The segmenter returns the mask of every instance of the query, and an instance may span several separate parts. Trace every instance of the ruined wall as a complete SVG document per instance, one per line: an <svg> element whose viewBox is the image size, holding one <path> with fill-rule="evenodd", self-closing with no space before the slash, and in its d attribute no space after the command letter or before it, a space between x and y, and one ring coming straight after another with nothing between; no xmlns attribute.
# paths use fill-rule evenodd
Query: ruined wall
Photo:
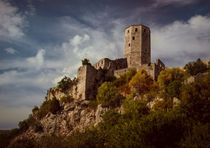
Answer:
<svg viewBox="0 0 210 148"><path fill-rule="evenodd" d="M165 66L161 60L157 59L155 63L147 64L143 64L140 66L136 67L137 72L138 70L143 68L153 79L157 81L158 75L159 75L161 71L165 69ZM115 70L114 72L114 76L118 78L121 77L119 76L128 72L130 68L125 68L123 69Z"/></svg>
<svg viewBox="0 0 210 148"><path fill-rule="evenodd" d="M151 61L151 55L150 50L151 52L150 43L150 30L148 27L141 25L133 25L125 29L125 36L124 53L124 57L128 59L127 60L128 68L136 68L142 65L143 64L149 64Z"/></svg>
<svg viewBox="0 0 210 148"><path fill-rule="evenodd" d="M155 64L154 73L154 79L157 80L158 79L158 75L159 75L161 71L165 69L165 66L163 62L159 59L157 59L155 63L153 64Z"/></svg>
<svg viewBox="0 0 210 148"><path fill-rule="evenodd" d="M97 88L103 83L105 78L105 74L103 70L101 69L98 70L96 69L91 65L83 65L85 66L81 66L78 70L78 76L77 93L77 97L75 98L82 100L88 100L92 99L96 96L97 92Z"/></svg>
<svg viewBox="0 0 210 148"><path fill-rule="evenodd" d="M47 100L52 100L54 97L59 100L64 97L65 97L69 95L76 99L77 99L77 85L75 85L70 89L65 92L65 93L61 91L61 89L57 87L51 88L47 91L47 97L46 95L47 99L46 97Z"/></svg>

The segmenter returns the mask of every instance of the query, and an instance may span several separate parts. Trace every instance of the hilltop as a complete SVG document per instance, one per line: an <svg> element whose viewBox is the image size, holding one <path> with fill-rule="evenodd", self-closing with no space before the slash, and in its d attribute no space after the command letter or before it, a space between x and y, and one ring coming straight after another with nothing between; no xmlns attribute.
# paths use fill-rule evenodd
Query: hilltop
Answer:
<svg viewBox="0 0 210 148"><path fill-rule="evenodd" d="M210 143L208 131L210 115L209 111L210 103L209 99L210 95L209 85L210 81L210 71L208 66L198 59L196 62L191 62L185 65L185 71L178 68L168 68L162 71L159 76L157 82L150 77L145 70L141 69L137 71L133 69L117 78L110 79L104 82L98 89L96 98L91 100L78 100L71 97L67 92L72 89L68 87L61 99L46 99L40 107L35 106L33 110L33 114L27 119L19 123L19 129L12 130L1 135L1 143L3 147L10 143L9 147L44 147L48 146L53 147L187 147L191 146L208 147ZM70 78L66 77L60 81L56 87L61 93L67 84L73 84Z"/></svg>
<svg viewBox="0 0 210 148"><path fill-rule="evenodd" d="M88 147L92 148L97 147L118 147L167 148L173 148L180 147L184 148L193 147L210 147L210 137L208 132L210 117L210 86L210 62L197 59L197 61L187 63L183 68L167 68L163 62L158 58L153 64L151 60L150 35L150 31L149 27L142 25L131 25L125 29L125 36L124 57L118 59L112 60L105 58L92 65L88 59L82 60L82 66L78 68L77 78L65 77L58 82L57 86L48 90L44 101L39 107L35 105L29 117L18 124L19 128L8 131L0 132L1 147L6 147L10 148L15 147L57 147L64 148L69 147L73 148Z"/></svg>

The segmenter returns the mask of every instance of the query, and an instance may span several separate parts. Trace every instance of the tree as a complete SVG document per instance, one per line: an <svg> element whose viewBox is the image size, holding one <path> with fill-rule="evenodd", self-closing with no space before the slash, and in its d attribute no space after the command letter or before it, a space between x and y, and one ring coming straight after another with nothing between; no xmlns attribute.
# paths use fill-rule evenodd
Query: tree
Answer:
<svg viewBox="0 0 210 148"><path fill-rule="evenodd" d="M119 105L122 98L121 94L120 94L118 89L117 88L114 84L113 82L105 82L98 88L97 99L98 103L101 103L103 107L114 107Z"/></svg>
<svg viewBox="0 0 210 148"><path fill-rule="evenodd" d="M82 60L82 64L83 66L86 65L90 65L90 63L89 59L85 58Z"/></svg>
<svg viewBox="0 0 210 148"><path fill-rule="evenodd" d="M144 69L140 69L132 78L129 83L130 88L134 90L134 94L135 92L136 94L141 96L142 98L142 96L150 91L155 89L156 88L156 84L154 80L150 77Z"/></svg>
<svg viewBox="0 0 210 148"><path fill-rule="evenodd" d="M141 100L134 100L132 96L128 96L124 101L123 99L123 104L124 116L125 114L126 118L131 119L139 119L144 115L150 114L149 113L149 109L146 102Z"/></svg>
<svg viewBox="0 0 210 148"><path fill-rule="evenodd" d="M181 97L181 106L184 113L187 114L188 117L195 120L196 121L204 122L205 123L209 121L210 119L210 115L209 111L210 107L210 99L209 101L210 95L210 86L209 88L210 80L210 74L208 74L198 81L195 81L195 82L191 84L187 84L182 88Z"/></svg>
<svg viewBox="0 0 210 148"><path fill-rule="evenodd" d="M184 69L191 75L197 75L195 74L206 72L208 68L207 69L207 65L204 64L200 59L199 57L196 61L197 62L190 62L184 66Z"/></svg>
<svg viewBox="0 0 210 148"><path fill-rule="evenodd" d="M71 78L65 76L61 79L62 80L58 82L58 86L61 90L61 91L65 93L66 91L72 88L72 86L76 84L77 83L77 79L75 77L72 81Z"/></svg>
<svg viewBox="0 0 210 148"><path fill-rule="evenodd" d="M186 73L178 68L168 68L163 71L161 71L159 76L158 77L158 85L159 87L162 91L161 95L162 95L167 98L168 97L179 97L180 93L180 89L184 80L186 76Z"/></svg>
<svg viewBox="0 0 210 148"><path fill-rule="evenodd" d="M115 85L119 88L120 92L124 94L125 96L130 93L130 90L129 83L133 76L137 73L136 70L137 69L131 68L133 69L129 69L128 72L120 76L120 78L116 79L114 82Z"/></svg>

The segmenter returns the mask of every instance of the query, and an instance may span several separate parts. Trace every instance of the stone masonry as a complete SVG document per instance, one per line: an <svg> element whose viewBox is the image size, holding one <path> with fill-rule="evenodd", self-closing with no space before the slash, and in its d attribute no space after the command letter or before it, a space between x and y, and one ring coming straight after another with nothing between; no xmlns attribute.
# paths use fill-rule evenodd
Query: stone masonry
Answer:
<svg viewBox="0 0 210 148"><path fill-rule="evenodd" d="M124 54L124 58L117 59L111 60L107 58L103 58L93 65L89 64L79 67L77 76L78 80L77 85L73 87L73 89L69 91L69 94L73 96L73 98L80 100L89 100L96 97L97 92L97 88L105 81L107 77L114 77L112 76L119 77L123 74L127 72L130 68L134 68L138 70L142 68L146 70L149 75L156 81L159 74L165 67L165 66L161 60L157 59L155 63L151 63L151 54L150 35L150 31L149 27L142 25L131 25L125 29L125 35ZM50 98L53 96L62 96L62 94L56 93L54 91ZM48 92L49 97L51 92Z"/></svg>

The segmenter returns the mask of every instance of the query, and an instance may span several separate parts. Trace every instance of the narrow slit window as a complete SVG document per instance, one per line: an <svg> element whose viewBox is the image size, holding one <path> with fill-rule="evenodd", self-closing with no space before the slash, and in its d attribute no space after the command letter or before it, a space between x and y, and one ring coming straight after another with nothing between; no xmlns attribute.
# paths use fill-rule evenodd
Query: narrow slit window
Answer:
<svg viewBox="0 0 210 148"><path fill-rule="evenodd" d="M126 32L129 33L129 30Z"/></svg>
<svg viewBox="0 0 210 148"><path fill-rule="evenodd" d="M133 35L132 39L135 40L135 37Z"/></svg>
<svg viewBox="0 0 210 148"><path fill-rule="evenodd" d="M130 43L128 45L130 48Z"/></svg>
<svg viewBox="0 0 210 148"><path fill-rule="evenodd" d="M135 32L139 31L138 30L138 28L135 28Z"/></svg>

